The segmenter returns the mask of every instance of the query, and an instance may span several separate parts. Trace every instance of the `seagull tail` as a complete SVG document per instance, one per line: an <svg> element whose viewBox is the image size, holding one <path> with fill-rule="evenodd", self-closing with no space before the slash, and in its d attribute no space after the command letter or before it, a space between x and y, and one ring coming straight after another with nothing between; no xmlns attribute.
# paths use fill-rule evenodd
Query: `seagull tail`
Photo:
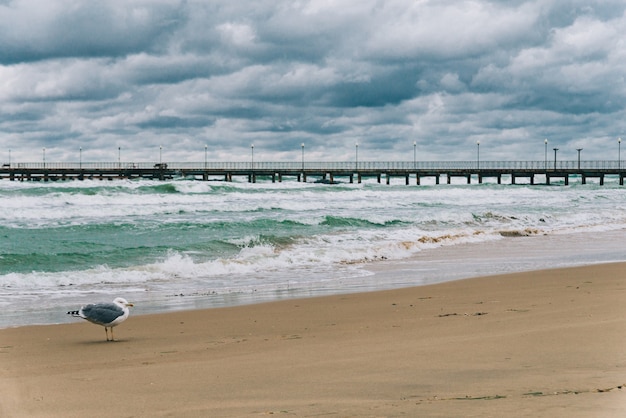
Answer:
<svg viewBox="0 0 626 418"><path fill-rule="evenodd" d="M80 317L79 311L77 310L73 311L68 311L67 314L70 315L74 316L75 317Z"/></svg>

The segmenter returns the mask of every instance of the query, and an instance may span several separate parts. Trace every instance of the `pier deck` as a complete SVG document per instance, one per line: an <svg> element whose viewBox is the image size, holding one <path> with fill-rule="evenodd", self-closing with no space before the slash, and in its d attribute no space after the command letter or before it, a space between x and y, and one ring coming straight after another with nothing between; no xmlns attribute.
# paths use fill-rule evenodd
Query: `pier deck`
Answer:
<svg viewBox="0 0 626 418"><path fill-rule="evenodd" d="M105 163L27 163L5 164L0 169L0 178L15 181L44 181L136 179L140 178L166 180L180 177L206 181L211 180L231 181L236 177L244 177L250 182L256 182L258 178L267 178L274 182L282 182L284 178L291 178L301 182L313 181L328 183L342 182L359 183L365 178L375 177L380 184L384 181L389 185L391 178L404 178L404 183L420 185L423 178L434 178L436 184L440 184L443 177L449 185L453 178L465 178L467 183L482 183L484 178L495 178L500 185L504 176L512 184L516 184L520 178L531 184L550 184L556 180L568 186L571 177L580 178L583 185L590 178L597 178L602 186L607 175L619 178L619 184L623 185L626 174L619 161L588 161L584 162L562 161L552 167L538 161L498 162L480 162L480 169L475 162L366 162L290 163L286 162L230 163ZM537 175L541 182L536 181Z"/></svg>

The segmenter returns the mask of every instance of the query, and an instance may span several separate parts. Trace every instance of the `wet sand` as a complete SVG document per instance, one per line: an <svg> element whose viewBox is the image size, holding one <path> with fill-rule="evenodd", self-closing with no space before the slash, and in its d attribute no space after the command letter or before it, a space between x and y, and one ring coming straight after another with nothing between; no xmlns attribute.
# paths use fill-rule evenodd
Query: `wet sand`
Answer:
<svg viewBox="0 0 626 418"><path fill-rule="evenodd" d="M626 296L626 263L616 263L494 276L395 290L292 300L253 305L131 317L115 330L116 342L106 342L102 327L84 323L0 329L0 417L68 417L89 416L128 417L354 416L492 417L618 417L626 412Z"/></svg>

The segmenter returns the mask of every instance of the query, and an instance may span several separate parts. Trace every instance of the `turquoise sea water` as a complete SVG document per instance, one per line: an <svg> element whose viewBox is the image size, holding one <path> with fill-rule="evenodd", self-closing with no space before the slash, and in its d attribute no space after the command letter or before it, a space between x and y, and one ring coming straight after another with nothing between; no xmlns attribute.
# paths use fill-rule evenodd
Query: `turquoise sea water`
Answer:
<svg viewBox="0 0 626 418"><path fill-rule="evenodd" d="M119 295L135 302L139 313L255 302L283 298L428 283L473 275L531 268L626 259L619 248L626 225L626 188L608 179L605 185L572 183L568 186L489 184L417 185L365 183L329 185L288 181L282 183L206 182L181 179L163 182L147 180L126 181L0 182L0 306L3 310L0 327L39 323L67 322L64 312L85 303L110 300ZM595 242L593 251L586 251L591 240L582 237L611 236L612 243ZM508 247L506 255L493 259L495 252ZM396 269L394 274L372 273ZM471 271L469 265L481 267Z"/></svg>

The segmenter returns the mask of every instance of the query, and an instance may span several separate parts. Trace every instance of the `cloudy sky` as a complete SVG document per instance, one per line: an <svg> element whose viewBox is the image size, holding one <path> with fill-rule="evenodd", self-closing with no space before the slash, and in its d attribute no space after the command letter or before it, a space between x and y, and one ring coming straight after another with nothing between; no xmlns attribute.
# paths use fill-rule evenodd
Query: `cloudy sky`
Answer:
<svg viewBox="0 0 626 418"><path fill-rule="evenodd" d="M186 0L0 0L0 161L41 162L44 147L47 161L78 161L81 147L83 161L117 161L119 149L122 161L158 161L160 146L164 161L203 161L206 145L209 160L248 161L253 143L255 161L299 161L303 142L307 161L342 161L354 159L357 141L360 160L413 160L413 142L420 160L474 160L478 141L482 160L544 160L544 138L548 138L550 155L554 146L560 148L559 158L576 160L576 148L583 148L582 159L617 159L618 137L626 137L626 3L622 0L573 1L323 0Z"/></svg>

